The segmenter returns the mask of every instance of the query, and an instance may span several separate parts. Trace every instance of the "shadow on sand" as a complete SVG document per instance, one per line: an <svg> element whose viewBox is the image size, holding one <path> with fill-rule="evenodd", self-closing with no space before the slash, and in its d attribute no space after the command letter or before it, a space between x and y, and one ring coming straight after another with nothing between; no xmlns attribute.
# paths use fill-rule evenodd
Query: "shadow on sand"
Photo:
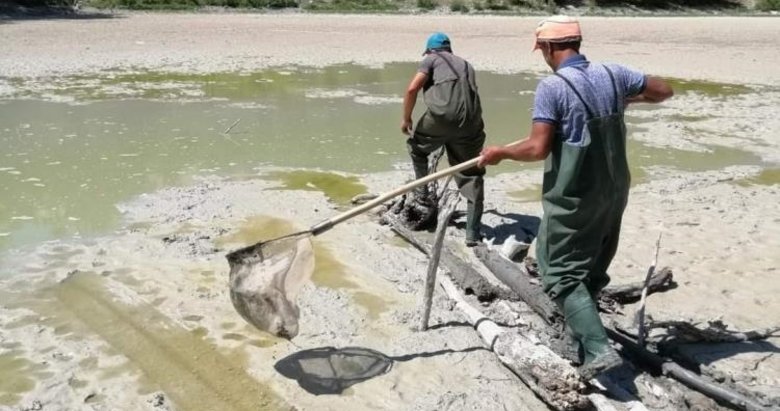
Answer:
<svg viewBox="0 0 780 411"><path fill-rule="evenodd" d="M416 353L398 356L388 356L378 351L362 347L347 347L343 348L327 347L321 347L296 352L278 361L274 366L277 372L290 379L296 380L301 387L308 392L315 395L334 394L338 395L351 386L389 372L395 362L400 362L452 353L465 353L480 350L487 350L483 347L472 347L461 350L444 349L439 351Z"/></svg>

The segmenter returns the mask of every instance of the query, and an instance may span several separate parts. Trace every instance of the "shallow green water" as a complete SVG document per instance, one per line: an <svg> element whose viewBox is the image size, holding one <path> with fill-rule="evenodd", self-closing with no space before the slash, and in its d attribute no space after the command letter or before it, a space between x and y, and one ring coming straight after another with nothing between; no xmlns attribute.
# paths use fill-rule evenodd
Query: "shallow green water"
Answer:
<svg viewBox="0 0 780 411"><path fill-rule="evenodd" d="M780 184L780 168L769 168L762 170L762 172L755 176L740 180L737 180L736 183L742 186L748 186L763 185L768 186Z"/></svg>
<svg viewBox="0 0 780 411"><path fill-rule="evenodd" d="M353 197L367 192L367 188L361 184L356 176L344 176L337 174L306 170L284 171L286 172L277 171L269 173L264 178L282 183L280 189L294 190L321 191L329 198L329 200L339 205L344 206L348 205Z"/></svg>
<svg viewBox="0 0 780 411"><path fill-rule="evenodd" d="M7 83L25 89L0 102L0 250L69 235L98 233L117 226L120 216L114 205L136 195L170 185L185 184L194 176L215 174L227 176L255 174L269 165L351 173L383 172L408 161L404 138L399 131L402 92L416 69L416 64L390 64L380 70L348 65L335 66L323 69L289 68L248 74L178 75L158 73L126 74L107 72L104 76L47 79L33 85L20 79L6 79ZM538 77L524 74L505 75L478 73L489 144L504 144L525 136L530 122L533 93ZM652 149L633 142L630 146L635 175L641 177L641 166L656 164L679 166L686 169L714 168L729 164L754 163L757 159L737 150L720 151L719 161L713 162L710 156ZM491 173L541 166L512 163L491 169ZM317 186L317 182L306 180L304 173L282 184Z"/></svg>

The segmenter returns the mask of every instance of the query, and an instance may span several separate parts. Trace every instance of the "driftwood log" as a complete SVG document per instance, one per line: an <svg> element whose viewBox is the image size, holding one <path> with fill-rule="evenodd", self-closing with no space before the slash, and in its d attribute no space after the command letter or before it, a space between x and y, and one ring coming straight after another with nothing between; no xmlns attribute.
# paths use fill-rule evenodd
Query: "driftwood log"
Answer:
<svg viewBox="0 0 780 411"><path fill-rule="evenodd" d="M545 329L538 330L541 334L537 335L530 330L517 331L506 331L465 301L450 277L438 276L440 285L467 317L487 346L497 354L502 363L511 370L544 401L552 408L558 410L573 410L593 408L599 411L610 411L615 409L614 403L602 394L592 392L586 393L582 390L586 387L580 380L579 375L571 363L544 344L542 340L550 338ZM432 254L436 251L426 244L433 240L429 233L411 231L399 223L391 225L393 230L426 254ZM441 254L441 263L453 265L451 258L456 258L457 273L471 272L463 267L470 266L452 253ZM629 407L631 411L644 411L638 399L625 392L623 397L628 397L635 406ZM489 287L496 287L487 281L474 269L469 275L487 283ZM615 387L599 388L615 398ZM479 295L471 289L466 293L475 294L479 300ZM440 244L441 249L446 249L446 244ZM516 296L512 295L512 300L517 300Z"/></svg>
<svg viewBox="0 0 780 411"><path fill-rule="evenodd" d="M556 410L577 410L586 409L592 404L587 396L583 395L584 386L580 381L579 375L573 367L547 347L519 333L507 332L472 306L465 300L451 280L445 276L440 276L439 283L450 298L456 302L456 306L462 311L488 347L498 355L499 359L545 402Z"/></svg>
<svg viewBox="0 0 780 411"><path fill-rule="evenodd" d="M765 411L769 409L758 401L714 382L705 376L699 375L675 363L669 359L652 352L639 345L636 340L618 330L614 322L610 316L601 316L610 338L621 345L627 353L644 363L657 368L665 375L669 376L689 387L702 393L720 402L727 404L736 409L750 411ZM505 260L506 264L496 264L497 260L503 258L498 256L496 252L483 247L476 255L491 269L498 278L512 278L512 282L506 284L521 296L536 288L538 296L529 300L523 300L544 319L552 318L551 326L559 328L558 322L563 318L559 315L550 315L550 303L538 303L546 297L537 278L532 277L522 266L510 263ZM644 283L639 286L640 293ZM557 310L553 303L552 308ZM651 287L648 292L652 291Z"/></svg>
<svg viewBox="0 0 780 411"><path fill-rule="evenodd" d="M477 257L496 277L507 285L511 289L539 315L549 324L554 324L563 319L554 304L541 290L541 286L538 279L518 275L517 266L515 263L509 261L496 252L491 251L485 245L479 245L473 248L474 252Z"/></svg>
<svg viewBox="0 0 780 411"><path fill-rule="evenodd" d="M685 368L670 360L652 352L640 346L637 341L616 330L614 325L604 325L610 338L619 344L633 357L642 362L655 368L665 375L669 376L689 387L706 395L718 401L726 403L736 409L748 411L769 411L768 407L755 400L714 382L705 376L699 375Z"/></svg>
<svg viewBox="0 0 780 411"><path fill-rule="evenodd" d="M600 297L602 306L610 306L614 303L623 304L632 303L638 301L641 297L642 291L645 285L645 282L634 282L621 285L612 285L608 286L601 291ZM655 270L650 277L648 284L648 295L659 292L666 291L675 287L673 271L668 267L664 267L659 270ZM523 262L523 269L529 277L535 278L539 277L538 268L535 260L531 257L526 257ZM510 264L511 269L517 269L514 263L510 263L504 259L505 264ZM493 255L497 253L485 251L480 253Z"/></svg>

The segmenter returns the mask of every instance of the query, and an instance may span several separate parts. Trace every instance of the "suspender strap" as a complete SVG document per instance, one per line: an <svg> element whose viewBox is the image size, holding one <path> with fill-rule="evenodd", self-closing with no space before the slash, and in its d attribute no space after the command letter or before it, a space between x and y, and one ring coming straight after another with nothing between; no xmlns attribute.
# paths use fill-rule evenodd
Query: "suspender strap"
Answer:
<svg viewBox="0 0 780 411"><path fill-rule="evenodd" d="M452 72L456 77L456 78L460 79L460 77L454 67L451 61L442 54L440 53L436 53L437 56L444 60L451 70ZM468 73L468 65L466 68L466 72Z"/></svg>
<svg viewBox="0 0 780 411"><path fill-rule="evenodd" d="M610 78L612 85L612 86L614 93L614 104L613 108L615 114L619 113L618 106L619 95L618 92L614 76L611 70L605 65L603 65L604 68L607 72Z"/></svg>
<svg viewBox="0 0 780 411"><path fill-rule="evenodd" d="M584 107L588 116L588 119L591 119L595 117L594 113L578 91L572 83L565 77L558 73L554 74L559 77L568 85L578 98Z"/></svg>
<svg viewBox="0 0 780 411"><path fill-rule="evenodd" d="M436 53L436 55L444 60L458 80L460 81L461 79L449 58L445 57L444 54ZM470 63L464 60L465 68L466 84L471 92L474 92L474 89L472 87L469 74Z"/></svg>
<svg viewBox="0 0 780 411"><path fill-rule="evenodd" d="M572 82L562 75L556 72L555 75L561 78L571 89L582 103L586 111L589 118L594 118L594 112L588 105L585 101L582 96L575 87ZM611 70L605 65L602 65L607 72L610 78L611 83L614 95L613 104L613 110L615 114L619 113L618 104L619 96L614 76Z"/></svg>

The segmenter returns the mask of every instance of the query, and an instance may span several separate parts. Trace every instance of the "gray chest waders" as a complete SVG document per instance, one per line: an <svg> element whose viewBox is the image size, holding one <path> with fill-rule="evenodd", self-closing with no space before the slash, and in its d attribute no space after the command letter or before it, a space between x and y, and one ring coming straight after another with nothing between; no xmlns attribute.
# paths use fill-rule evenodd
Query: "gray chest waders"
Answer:
<svg viewBox="0 0 780 411"><path fill-rule="evenodd" d="M442 83L436 93L427 93L425 99L429 107L415 125L412 136L407 141L407 145L417 180L428 174L428 156L443 145L446 149L449 164L453 166L477 157L483 148L485 139L484 124L481 115L481 103L476 89L472 90L469 75L469 64L465 65L465 76L461 77L452 63L443 53L438 56L448 65L456 80ZM484 206L484 187L483 176L485 172L484 168L473 167L455 175L455 181L461 193L467 200L466 244L472 245L480 240L481 219ZM433 115L439 111L463 114L448 116ZM415 192L424 198L427 194L424 186ZM441 108L451 104L449 109Z"/></svg>

